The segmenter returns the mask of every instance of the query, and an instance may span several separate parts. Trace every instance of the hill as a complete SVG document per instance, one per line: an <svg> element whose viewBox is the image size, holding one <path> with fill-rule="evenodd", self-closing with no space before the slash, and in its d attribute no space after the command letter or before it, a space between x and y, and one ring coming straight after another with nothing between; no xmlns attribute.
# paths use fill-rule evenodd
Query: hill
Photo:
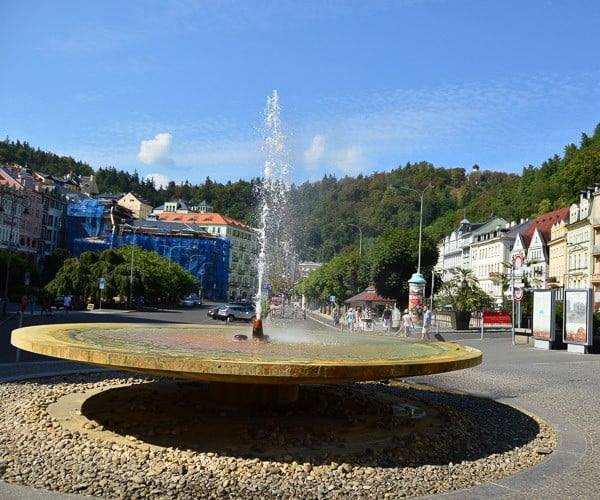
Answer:
<svg viewBox="0 0 600 500"><path fill-rule="evenodd" d="M529 218L569 205L578 199L579 191L600 181L600 124L592 135L582 134L579 145L571 144L566 146L562 155L554 154L540 166L530 165L524 168L521 175L471 168L450 168L436 167L429 162L410 163L387 172L381 172L366 176L337 178L326 174L321 180L291 187L289 204L296 243L302 260L327 261L343 248L357 243L358 236L366 249L369 242L391 227L411 228L419 225L420 211L420 195L423 194L423 226L425 234L435 240L449 233L464 218L477 222L498 214L508 220ZM34 149L26 142L12 142L7 139L0 144L0 163L15 162L52 175L63 176L70 172L88 175L95 173L100 191L113 193L136 192L156 206L175 197L195 202L207 201L218 211L251 225L256 224L260 180L217 183L208 178L200 185L170 183L166 188L157 189L151 181L141 180L137 172L131 173L108 167L95 171L86 163Z"/></svg>

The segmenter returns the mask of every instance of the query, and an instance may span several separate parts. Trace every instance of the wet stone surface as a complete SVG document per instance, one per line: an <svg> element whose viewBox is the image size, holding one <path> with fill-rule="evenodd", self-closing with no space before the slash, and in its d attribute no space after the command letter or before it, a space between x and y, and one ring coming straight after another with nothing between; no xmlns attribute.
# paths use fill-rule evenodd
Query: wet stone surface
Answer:
<svg viewBox="0 0 600 500"><path fill-rule="evenodd" d="M357 383L326 386L301 386L299 401L279 407L239 408L210 403L206 383L168 380L114 373L75 375L1 384L0 389L0 476L4 481L70 493L78 493L106 498L243 498L257 493L263 498L397 498L425 495L460 489L510 476L545 459L556 447L556 434L545 422L493 401L394 381L387 383ZM58 418L48 409L54 404L68 406L64 399L81 393L82 408L73 406L70 417ZM403 406L420 410L416 419L397 409Z"/></svg>

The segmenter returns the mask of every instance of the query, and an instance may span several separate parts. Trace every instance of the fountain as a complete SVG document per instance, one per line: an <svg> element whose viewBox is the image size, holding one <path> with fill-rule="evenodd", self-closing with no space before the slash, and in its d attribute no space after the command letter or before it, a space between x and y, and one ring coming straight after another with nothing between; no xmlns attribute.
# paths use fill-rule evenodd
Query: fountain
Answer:
<svg viewBox="0 0 600 500"><path fill-rule="evenodd" d="M297 400L300 385L364 381L430 374L475 366L482 361L481 351L451 343L408 341L382 335L362 333L343 333L336 330L318 331L295 330L287 326L270 322L268 342L263 330L261 300L269 276L289 276L289 266L294 264L287 232L290 226L286 222L287 165L285 158L284 138L281 128L278 94L275 90L267 102L266 122L271 134L266 140L267 158L264 171L259 233L260 237L257 319L253 325L252 339L239 327L215 325L176 325L166 326L119 324L78 324L42 325L22 328L12 331L12 344L19 348L45 355L123 370L169 377L209 381L213 399L239 404L287 403Z"/></svg>

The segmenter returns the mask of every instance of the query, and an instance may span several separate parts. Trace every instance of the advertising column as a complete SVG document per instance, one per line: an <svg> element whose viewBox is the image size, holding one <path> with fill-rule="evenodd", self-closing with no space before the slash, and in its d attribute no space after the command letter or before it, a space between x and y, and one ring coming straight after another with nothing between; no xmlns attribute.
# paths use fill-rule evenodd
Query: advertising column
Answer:
<svg viewBox="0 0 600 500"><path fill-rule="evenodd" d="M408 307L414 324L416 328L421 328L423 321L423 309L425 294L425 288L426 282L421 273L414 273L408 282L409 286L409 294Z"/></svg>

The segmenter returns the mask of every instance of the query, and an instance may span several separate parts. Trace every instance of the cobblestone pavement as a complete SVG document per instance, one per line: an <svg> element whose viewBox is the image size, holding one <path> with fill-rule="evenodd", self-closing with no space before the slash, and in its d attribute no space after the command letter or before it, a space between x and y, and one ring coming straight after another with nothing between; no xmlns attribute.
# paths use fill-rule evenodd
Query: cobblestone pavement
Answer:
<svg viewBox="0 0 600 500"><path fill-rule="evenodd" d="M483 364L474 368L450 373L405 379L410 383L420 383L486 397L536 415L550 423L559 434L558 448L542 463L514 476L461 491L435 496L439 498L451 497L465 499L488 498L570 498L587 499L598 498L597 485L600 480L599 452L600 438L600 394L597 389L600 384L600 355L576 354L561 350L547 351L524 345L512 345L510 337L492 334L481 340L478 332L445 332L446 339L481 349L484 355ZM74 371L91 371L89 366L63 361L48 361L31 363L0 363L0 382ZM43 498L84 498L80 495L57 494L12 485L0 482L0 498L32 499Z"/></svg>

